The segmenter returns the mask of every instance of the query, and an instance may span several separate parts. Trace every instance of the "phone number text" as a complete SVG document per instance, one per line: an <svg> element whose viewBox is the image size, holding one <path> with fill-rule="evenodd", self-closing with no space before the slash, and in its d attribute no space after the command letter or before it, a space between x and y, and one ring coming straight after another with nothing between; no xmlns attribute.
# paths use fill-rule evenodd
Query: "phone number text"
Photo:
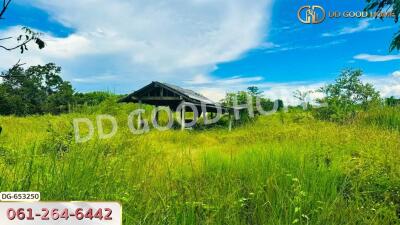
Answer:
<svg viewBox="0 0 400 225"><path fill-rule="evenodd" d="M78 208L73 210L66 208L62 209L52 208L53 209L46 208L42 208L41 211L35 211L31 208L8 208L6 214L8 220L68 220L74 218L77 220L95 220L106 221L112 220L112 209L108 208L97 208L99 209L89 208L86 209L82 208Z"/></svg>

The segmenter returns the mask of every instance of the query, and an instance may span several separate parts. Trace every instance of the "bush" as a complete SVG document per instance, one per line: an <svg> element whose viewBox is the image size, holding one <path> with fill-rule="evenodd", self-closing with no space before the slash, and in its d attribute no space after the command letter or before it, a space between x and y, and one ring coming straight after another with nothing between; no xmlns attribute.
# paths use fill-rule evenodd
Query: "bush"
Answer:
<svg viewBox="0 0 400 225"><path fill-rule="evenodd" d="M360 79L362 72L361 70L352 70L348 69L343 71L339 77L336 80L334 84L330 84L317 90L324 94L324 98L318 100L318 102L324 106L315 110L315 116L320 119L341 122L351 121L355 116L357 112L369 109L381 103L379 92L376 91L372 85L368 83L364 84Z"/></svg>

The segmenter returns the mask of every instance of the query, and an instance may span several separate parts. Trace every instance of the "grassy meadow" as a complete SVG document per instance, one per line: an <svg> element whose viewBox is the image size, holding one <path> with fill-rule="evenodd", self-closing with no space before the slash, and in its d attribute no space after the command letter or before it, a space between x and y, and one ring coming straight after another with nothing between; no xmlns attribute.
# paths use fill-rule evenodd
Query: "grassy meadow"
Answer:
<svg viewBox="0 0 400 225"><path fill-rule="evenodd" d="M81 112L56 116L0 117L0 124L3 128L0 138L0 191L40 191L43 200L105 200L122 202L124 224L289 224L400 224L400 114L398 109L384 110L362 114L351 124L340 124L316 120L306 112L291 112L259 117L253 122L237 126L229 133L226 126L214 126L206 129L158 131L154 130L142 135L133 135L128 128L127 121L129 113L136 107L132 104L104 104L93 109L89 107ZM93 120L100 112L116 116L119 126L117 134L112 139L102 140L96 138L86 143L75 143L72 122L73 118L87 117Z"/></svg>

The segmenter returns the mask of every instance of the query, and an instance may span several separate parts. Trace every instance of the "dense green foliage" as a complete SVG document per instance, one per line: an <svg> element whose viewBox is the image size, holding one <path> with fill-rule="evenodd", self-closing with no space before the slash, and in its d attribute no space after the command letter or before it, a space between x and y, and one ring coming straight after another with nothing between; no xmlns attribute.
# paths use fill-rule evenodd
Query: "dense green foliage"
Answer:
<svg viewBox="0 0 400 225"><path fill-rule="evenodd" d="M348 121L354 118L359 110L367 110L381 103L379 92L378 93L370 83L365 84L359 79L362 75L362 71L358 70L344 70L336 80L335 83L327 85L319 89L318 91L323 93L325 97L317 101L324 106L316 110L316 116L321 119L336 121L341 122Z"/></svg>
<svg viewBox="0 0 400 225"><path fill-rule="evenodd" d="M27 69L26 70L19 66L14 67L4 73L2 73L3 81L0 85L0 114L11 114L22 115L42 113L52 111L65 106L72 98L73 92L72 87L69 82L63 81L59 75L61 68L50 63L44 66L33 66Z"/></svg>
<svg viewBox="0 0 400 225"><path fill-rule="evenodd" d="M259 88L255 86L250 86L252 87L248 87L246 91L242 91L227 93L225 97L221 102L224 106L232 107L236 105L246 105L251 102L253 106L255 113L257 113L257 101L259 101L260 105L261 106L263 110L268 111L273 109L274 107L274 102L269 99L264 97L262 92ZM277 108L278 110L283 108L284 104L282 100L277 100L279 103Z"/></svg>
<svg viewBox="0 0 400 225"><path fill-rule="evenodd" d="M117 97L116 95L104 92L80 93L76 93L71 85L68 81L64 81L60 76L61 68L52 63L50 63L43 66L39 65L30 67L25 69L20 66L16 66L1 74L3 81L0 85L0 115L10 115L12 114L21 116L25 115L49 113L56 114L65 112L69 112L75 108L79 108L80 105L95 105L100 103L109 98Z"/></svg>
<svg viewBox="0 0 400 225"><path fill-rule="evenodd" d="M272 116L259 116L256 121L236 128L230 133L226 128L215 128L203 131L196 130L183 132L176 130L161 132L153 130L144 135L133 135L128 129L127 122L128 114L138 106L131 104L118 104L107 100L84 114L75 113L58 116L0 117L0 122L4 128L0 138L0 191L40 191L43 200L119 200L123 205L124 224L322 224L400 224L400 165L398 161L400 154L400 132L392 130L387 130L377 124L391 123L389 114L376 120L377 115L388 112L386 108L371 115L360 116L351 126L316 120L307 112L278 113ZM102 113L111 114L117 118L119 128L116 136L107 140L94 139L87 143L75 144L71 122L73 118L88 117L94 122L95 116Z"/></svg>
<svg viewBox="0 0 400 225"><path fill-rule="evenodd" d="M231 92L226 94L225 98L221 100L222 106L230 107L245 106L246 108L250 108L246 106L250 104L252 105L252 109L254 116L260 115L260 110L265 111L271 111L275 109L276 112L284 108L284 104L282 100L271 101L270 99L264 97L262 92L259 88L255 86L250 86L252 87L248 87L246 91ZM248 109L243 109L242 108L240 116L240 121L246 121L253 120L253 118L250 114Z"/></svg>
<svg viewBox="0 0 400 225"><path fill-rule="evenodd" d="M107 100L111 99L116 101L123 96L118 95L108 92L104 92L96 91L98 92L79 93L75 93L74 96L74 104L81 105L87 105L92 106L97 105Z"/></svg>
<svg viewBox="0 0 400 225"><path fill-rule="evenodd" d="M390 96L392 97L385 99L385 102L387 106L400 106L400 99L396 99L394 96Z"/></svg>

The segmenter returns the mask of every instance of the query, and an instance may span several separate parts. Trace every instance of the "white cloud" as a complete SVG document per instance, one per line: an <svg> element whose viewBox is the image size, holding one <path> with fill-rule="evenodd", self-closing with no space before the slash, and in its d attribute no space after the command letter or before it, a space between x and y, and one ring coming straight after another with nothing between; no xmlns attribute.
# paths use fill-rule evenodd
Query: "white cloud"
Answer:
<svg viewBox="0 0 400 225"><path fill-rule="evenodd" d="M153 80L167 81L179 84L183 80L194 80L198 74L208 74L216 68L216 64L236 60L248 51L263 44L269 23L272 0L249 1L245 0L193 0L181 1L175 0L167 1L145 0L120 0L112 1L104 0L90 1L72 0L68 1L26 0L19 0L23 4L28 4L45 10L52 19L72 29L74 33L62 38L46 33L43 38L47 44L46 48L40 51L32 47L27 54L21 55L17 52L12 53L0 51L0 70L8 68L20 58L29 65L41 64L49 62L54 62L63 68L64 77L73 81L78 89L93 90L100 86L89 86L102 80L92 81L98 77L113 76L115 79L102 83L106 86L110 85L118 87L119 92L126 92L139 87ZM19 32L18 27L7 30L0 30L0 35L6 34L15 34Z"/></svg>
<svg viewBox="0 0 400 225"><path fill-rule="evenodd" d="M185 81L185 83L193 85L213 84L216 85L233 85L244 84L253 82L257 82L263 80L263 77L259 76L247 77L239 76L235 76L223 79L214 79L207 75L204 75L200 74L195 76L192 80Z"/></svg>
<svg viewBox="0 0 400 225"><path fill-rule="evenodd" d="M326 84L322 82L291 82L287 83L283 82L282 83L276 82L264 82L266 81L258 83L244 83L228 87L220 85L209 85L206 87L191 87L196 88L205 96L215 101L219 101L225 96L227 92L234 92L244 90L250 86L255 86L259 87L262 92L264 96L272 100L282 99L287 105L297 105L301 103L293 97L293 92L299 90L303 92L310 91L314 91ZM309 101L312 102L316 99L322 97L322 93L314 92L309 95Z"/></svg>
<svg viewBox="0 0 400 225"><path fill-rule="evenodd" d="M113 75L104 75L100 76L89 77L81 78L72 78L73 83L74 82L81 83L85 83L89 84L94 83L98 83L110 81L116 79L117 79L117 77Z"/></svg>
<svg viewBox="0 0 400 225"><path fill-rule="evenodd" d="M364 19L366 20L361 20L356 26L352 27L345 27L336 32L328 33L323 33L322 36L325 37L329 37L338 36L342 35L355 33L363 31L367 29L370 25L369 21L372 19Z"/></svg>
<svg viewBox="0 0 400 225"><path fill-rule="evenodd" d="M201 74L197 74L199 75L195 75L192 80L186 81L186 83L190 84L199 85L204 84L208 84L212 82L211 78L207 75Z"/></svg>
<svg viewBox="0 0 400 225"><path fill-rule="evenodd" d="M338 33L341 34L349 34L359 32L364 30L370 26L369 20L368 19L366 20L361 20L358 24L357 26L353 27L345 27Z"/></svg>
<svg viewBox="0 0 400 225"><path fill-rule="evenodd" d="M45 40L46 46L43 50L37 49L37 46L32 42L28 44L28 51L21 55L19 48L10 52L1 50L0 53L1 60L0 61L0 69L7 69L14 63L15 63L20 59L29 66L32 65L43 64L51 61L55 59L73 59L79 56L83 56L86 54L94 54L97 52L92 50L93 46L91 46L91 42L87 39L85 37L73 34L65 38L60 38L54 37L49 34L41 32L42 34L41 39ZM15 37L23 33L20 26L14 26L16 27L11 27L5 30L0 30L0 37ZM15 38L13 38L6 41L2 41L2 45L9 47L18 45L18 43ZM34 30L38 33L40 31Z"/></svg>
<svg viewBox="0 0 400 225"><path fill-rule="evenodd" d="M392 29L396 26L391 25L389 26L377 26L371 27L371 21L373 21L373 19L365 19L360 21L359 22L356 26L349 27L351 26L344 27L338 31L332 32L323 33L322 36L325 37L332 37L339 36L343 35L356 33L365 31L372 32L385 30Z"/></svg>
<svg viewBox="0 0 400 225"><path fill-rule="evenodd" d="M368 19L364 19L359 21L357 25L353 26L347 26L340 29L336 31L323 33L321 36L326 37L333 37L350 34L367 31L368 32L373 32L391 29L395 28L397 26L392 25L382 26L379 24L375 23L375 21L380 21L375 19L369 18Z"/></svg>
<svg viewBox="0 0 400 225"><path fill-rule="evenodd" d="M400 78L400 71L396 71L392 73L392 76L395 78Z"/></svg>
<svg viewBox="0 0 400 225"><path fill-rule="evenodd" d="M198 89L198 92L212 100L217 102L224 98L226 96L227 90L221 87L203 87Z"/></svg>
<svg viewBox="0 0 400 225"><path fill-rule="evenodd" d="M47 57L64 58L71 58L88 54L95 54L96 52L95 46L87 38L83 36L73 34L65 38L57 38L47 35L43 38L46 43L46 47L42 50L43 55L47 55Z"/></svg>
<svg viewBox="0 0 400 225"><path fill-rule="evenodd" d="M391 25L393 26L389 26L375 27L367 29L367 31L378 31L392 29L396 27L397 26L395 26Z"/></svg>
<svg viewBox="0 0 400 225"><path fill-rule="evenodd" d="M249 77L245 77L236 76L226 79L216 81L222 85L233 85L237 84L250 83L260 81L263 79L261 76Z"/></svg>
<svg viewBox="0 0 400 225"><path fill-rule="evenodd" d="M377 90L380 91L381 96L384 97L388 97L393 96L400 97L400 78L398 75L400 74L399 71L396 71L391 74L387 76L366 76L363 80L370 83L374 85Z"/></svg>
<svg viewBox="0 0 400 225"><path fill-rule="evenodd" d="M261 76L252 76L250 77L236 76L223 79L219 79L213 78L208 76L205 83L198 82L198 83L190 81L186 82L185 88L196 90L205 96L215 101L218 101L225 97L227 92L234 92L246 90L250 86L258 86L265 96L273 100L279 99L283 100L286 104L295 105L300 103L293 96L293 92L297 90L306 91L315 90L324 85L326 83L320 82L292 82L288 83L270 82L265 81ZM310 97L310 101L317 98L322 96L318 93L312 93Z"/></svg>
<svg viewBox="0 0 400 225"><path fill-rule="evenodd" d="M266 49L279 48L280 46L281 45L271 42L263 42L263 43L259 45L259 49Z"/></svg>
<svg viewBox="0 0 400 225"><path fill-rule="evenodd" d="M109 1L105 0L89 1L74 0L62 1L34 0L36 1L20 0L46 10L53 19L73 29L74 33L62 39L46 33L43 37L47 43L46 48L40 51L32 46L27 54L21 55L16 51L11 53L0 51L0 69L8 68L20 59L28 65L43 64L49 62L55 62L63 67L65 78L82 88L90 89L92 84L95 90L101 85L113 85L121 88L120 93L135 89L153 80L173 82L194 89L215 100L222 99L227 91L243 90L250 86L259 86L268 98L294 101L291 94L296 90L313 90L323 86L324 82L304 83L300 82L284 83L265 82L261 76L242 77L236 76L223 79L216 79L207 74L216 69L216 64L237 59L252 48L277 49L283 50L296 49L269 42L263 42L268 25L272 0L249 1L245 0L189 0L185 1L127 0ZM398 55L386 56L361 54L353 58L374 61L383 61L400 59ZM396 85L391 87L387 79L374 79L384 94L397 93ZM369 28L368 21L363 20L355 27L342 28L340 34L359 32ZM9 29L0 31L0 36L19 33L19 26ZM316 47L321 47L344 43L337 40ZM392 75L391 79L400 76L398 72Z"/></svg>
<svg viewBox="0 0 400 225"><path fill-rule="evenodd" d="M191 84L185 87L187 88L197 90L205 96L215 101L218 101L225 97L227 92L234 92L244 90L250 86L258 86L263 92L264 96L272 100L281 99L288 105L297 105L301 103L293 97L293 92L297 90L304 92L309 91L313 91L310 95L308 101L309 101L315 104L315 100L324 97L322 93L315 91L333 81L309 82L268 82L264 80L252 80L253 77L249 77L242 82L238 82L232 85L226 85L225 81L235 79L235 77L222 80L210 78L208 85L198 84ZM367 82L373 84L375 88L379 91L382 97L386 97L395 96L400 97L400 71L396 71L389 75L378 76L366 75L362 77L363 82Z"/></svg>
<svg viewBox="0 0 400 225"><path fill-rule="evenodd" d="M291 44L275 45L275 47L267 48L263 48L266 49L266 53L271 53L289 51L303 49L307 50L324 48L331 47L333 46L342 44L346 42L346 40L342 39L337 39L339 40L335 40L319 44L309 45L303 46L301 45Z"/></svg>
<svg viewBox="0 0 400 225"><path fill-rule="evenodd" d="M324 97L321 93L315 91L326 84L323 82L291 82L289 83L270 83L265 85L267 89L264 91L264 95L269 98L273 100L280 99L287 105L297 105L302 103L297 99L292 96L297 89L302 92L311 91L308 101L314 103L317 98Z"/></svg>
<svg viewBox="0 0 400 225"><path fill-rule="evenodd" d="M363 54L359 54L355 56L352 58L360 60L365 60L371 62L383 62L387 61L398 60L400 59L400 55L381 55Z"/></svg>

